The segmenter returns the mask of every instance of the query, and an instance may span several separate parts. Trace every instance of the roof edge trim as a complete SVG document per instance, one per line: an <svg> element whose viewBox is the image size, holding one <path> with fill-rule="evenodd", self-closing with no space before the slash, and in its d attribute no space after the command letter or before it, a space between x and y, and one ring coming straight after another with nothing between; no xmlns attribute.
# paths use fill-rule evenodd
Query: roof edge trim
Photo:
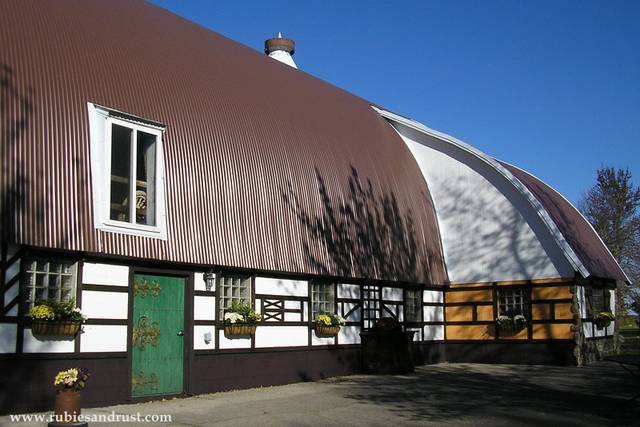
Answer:
<svg viewBox="0 0 640 427"><path fill-rule="evenodd" d="M112 108L101 105L96 103L88 102L87 104L101 111L105 114L111 117L121 118L126 120L155 128L164 132L166 129L166 125L157 121L145 118L128 113Z"/></svg>
<svg viewBox="0 0 640 427"><path fill-rule="evenodd" d="M508 181L518 192L522 194L545 225L558 246L574 269L584 277L590 276L590 273L573 250L559 229L546 210L533 194L512 174L495 159L472 146L456 138L449 135L430 128L417 121L410 119L372 105L371 107L383 117L390 121L394 121L398 123L411 128L425 134L439 139L457 147L476 157L494 169Z"/></svg>

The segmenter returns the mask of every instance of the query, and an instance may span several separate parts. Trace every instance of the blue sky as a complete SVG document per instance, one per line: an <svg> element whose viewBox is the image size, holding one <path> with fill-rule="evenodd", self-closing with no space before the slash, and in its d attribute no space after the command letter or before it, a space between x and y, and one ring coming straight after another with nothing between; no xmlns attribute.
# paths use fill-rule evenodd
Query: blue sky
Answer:
<svg viewBox="0 0 640 427"><path fill-rule="evenodd" d="M640 1L375 1L266 0L245 2L154 0L156 4L261 52L264 40L280 32L296 41L295 59L300 69L357 95L461 139L498 158L522 167L546 181L574 202L595 182L595 170L603 165L629 168L638 184L640 179Z"/></svg>

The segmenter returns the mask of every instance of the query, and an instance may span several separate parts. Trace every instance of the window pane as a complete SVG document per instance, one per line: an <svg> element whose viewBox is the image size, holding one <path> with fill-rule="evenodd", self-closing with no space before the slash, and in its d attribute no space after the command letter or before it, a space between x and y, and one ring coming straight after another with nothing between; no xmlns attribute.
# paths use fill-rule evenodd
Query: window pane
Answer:
<svg viewBox="0 0 640 427"><path fill-rule="evenodd" d="M112 127L111 166L110 209L110 219L120 221L130 222L129 199L130 194L131 156L131 148L132 130L128 128L114 124Z"/></svg>
<svg viewBox="0 0 640 427"><path fill-rule="evenodd" d="M136 186L136 223L155 226L155 183L156 179L155 175L156 167L156 136L142 131L137 131L136 173L137 177Z"/></svg>

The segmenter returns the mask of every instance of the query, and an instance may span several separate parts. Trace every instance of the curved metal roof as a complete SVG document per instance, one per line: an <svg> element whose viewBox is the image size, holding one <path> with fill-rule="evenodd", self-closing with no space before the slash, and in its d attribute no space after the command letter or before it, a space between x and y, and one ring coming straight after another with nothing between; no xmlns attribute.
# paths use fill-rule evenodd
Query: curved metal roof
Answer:
<svg viewBox="0 0 640 427"><path fill-rule="evenodd" d="M590 224L576 208L559 193L542 181L528 172L509 164L500 162L505 167L527 187L544 207L591 275L600 278L625 281L629 280L597 233Z"/></svg>
<svg viewBox="0 0 640 427"><path fill-rule="evenodd" d="M154 6L134 1L89 2L79 1L33 2L0 2L0 61L2 65L2 171L1 175L3 240L38 246L170 261L279 271L442 284L447 281L438 228L429 191L412 156L392 128L361 99ZM165 160L168 241L95 230L90 179L88 101L166 125Z"/></svg>

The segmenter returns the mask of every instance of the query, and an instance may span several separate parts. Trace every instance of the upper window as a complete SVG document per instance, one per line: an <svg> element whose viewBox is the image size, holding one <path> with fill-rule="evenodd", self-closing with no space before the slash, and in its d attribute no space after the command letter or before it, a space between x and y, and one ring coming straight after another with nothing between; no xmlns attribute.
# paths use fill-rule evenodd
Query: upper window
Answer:
<svg viewBox="0 0 640 427"><path fill-rule="evenodd" d="M327 313L336 314L335 307L335 287L333 283L313 282L311 284L311 317L314 321L320 314Z"/></svg>
<svg viewBox="0 0 640 427"><path fill-rule="evenodd" d="M516 315L520 315L527 316L528 306L527 290L524 288L515 288L513 289L509 288L505 289L503 288L498 290L499 296L499 314L512 317Z"/></svg>
<svg viewBox="0 0 640 427"><path fill-rule="evenodd" d="M159 125L90 104L91 124L92 171L96 227L112 231L166 239L166 230L164 215L162 140L163 128Z"/></svg>
<svg viewBox="0 0 640 427"><path fill-rule="evenodd" d="M226 311L232 307L233 302L250 305L252 306L251 285L251 279L249 276L229 275L217 275L217 284L216 295L218 302L218 306L219 310L218 315L218 319L223 319Z"/></svg>
<svg viewBox="0 0 640 427"><path fill-rule="evenodd" d="M404 292L405 318L405 322L422 322L422 293L420 289L405 289Z"/></svg>
<svg viewBox="0 0 640 427"><path fill-rule="evenodd" d="M75 298L76 286L76 263L68 261L53 260L45 259L26 259L24 263L22 280L25 298L24 300L26 311L30 310L33 306L43 302L67 302Z"/></svg>

